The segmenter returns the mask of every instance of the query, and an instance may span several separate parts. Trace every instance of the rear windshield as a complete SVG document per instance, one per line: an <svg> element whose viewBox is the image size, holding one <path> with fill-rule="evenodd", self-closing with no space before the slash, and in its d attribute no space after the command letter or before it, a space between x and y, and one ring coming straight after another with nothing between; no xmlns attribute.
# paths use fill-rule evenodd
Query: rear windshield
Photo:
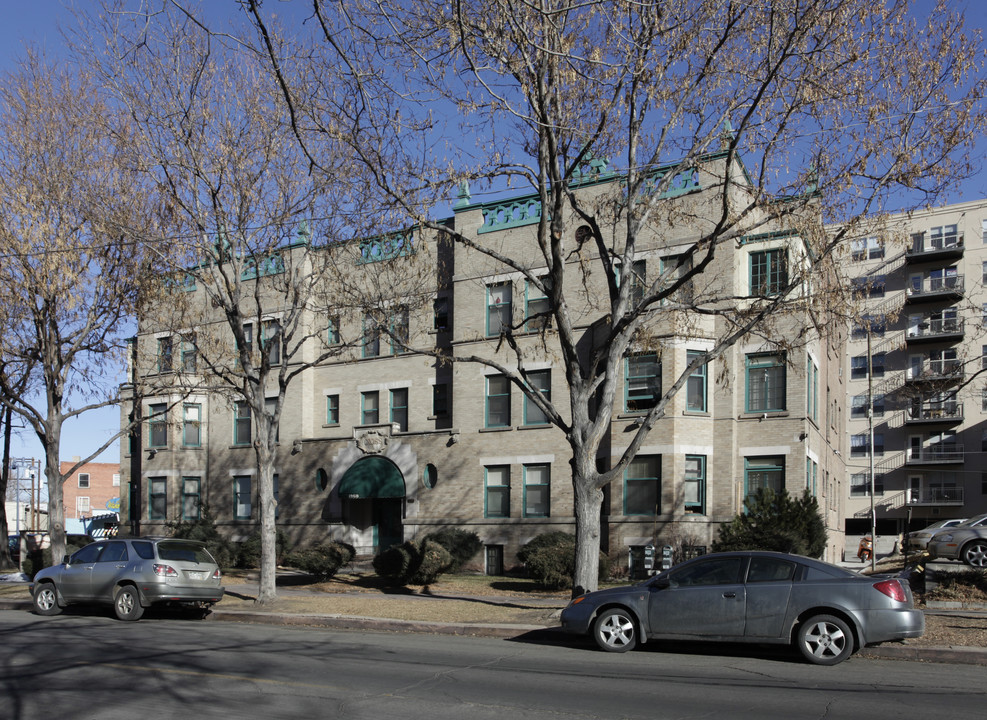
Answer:
<svg viewBox="0 0 987 720"><path fill-rule="evenodd" d="M214 563L213 558L203 546L192 543L180 541L164 541L158 543L157 547L159 559L163 560L192 562L201 563Z"/></svg>

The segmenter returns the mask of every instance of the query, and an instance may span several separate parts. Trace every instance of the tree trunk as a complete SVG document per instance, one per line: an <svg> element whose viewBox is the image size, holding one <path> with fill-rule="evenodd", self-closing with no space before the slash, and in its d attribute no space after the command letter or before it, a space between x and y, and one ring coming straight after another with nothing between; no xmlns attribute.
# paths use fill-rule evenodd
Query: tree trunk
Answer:
<svg viewBox="0 0 987 720"><path fill-rule="evenodd" d="M256 446L257 465L259 476L258 496L260 508L261 555L260 568L260 586L257 602L262 604L277 600L276 579L276 536L275 505L273 487L274 459L274 451L266 439L269 433L266 428L259 428L260 439Z"/></svg>
<svg viewBox="0 0 987 720"><path fill-rule="evenodd" d="M573 479L575 495L576 543L575 571L573 581L572 596L577 597L588 592L595 591L598 587L600 541L601 532L600 513L604 494L589 477L575 473Z"/></svg>
<svg viewBox="0 0 987 720"><path fill-rule="evenodd" d="M48 528L51 545L52 565L60 563L66 551L65 515L63 501L63 491L59 457L61 429L61 408L49 414L49 425L45 445L45 468L44 473L48 488Z"/></svg>

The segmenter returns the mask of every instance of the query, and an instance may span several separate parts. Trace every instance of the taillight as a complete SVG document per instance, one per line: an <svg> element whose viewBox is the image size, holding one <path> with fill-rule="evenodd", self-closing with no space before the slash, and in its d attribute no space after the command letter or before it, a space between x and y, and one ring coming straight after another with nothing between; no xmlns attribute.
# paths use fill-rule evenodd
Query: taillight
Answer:
<svg viewBox="0 0 987 720"><path fill-rule="evenodd" d="M153 564L153 571L156 576L163 577L176 578L180 576L175 569L168 565L162 564Z"/></svg>
<svg viewBox="0 0 987 720"><path fill-rule="evenodd" d="M217 568L213 574L211 579L217 580L221 580L222 577L220 569Z"/></svg>
<svg viewBox="0 0 987 720"><path fill-rule="evenodd" d="M899 580L886 580L874 584L873 587L877 590L898 602L906 602L906 594Z"/></svg>

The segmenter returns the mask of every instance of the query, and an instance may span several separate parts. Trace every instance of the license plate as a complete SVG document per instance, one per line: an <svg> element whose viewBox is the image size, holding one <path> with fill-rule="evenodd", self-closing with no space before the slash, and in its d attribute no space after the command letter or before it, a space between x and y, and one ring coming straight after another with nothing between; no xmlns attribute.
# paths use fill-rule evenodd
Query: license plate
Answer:
<svg viewBox="0 0 987 720"><path fill-rule="evenodd" d="M208 577L208 573L200 571L187 571L188 577L193 580L206 580Z"/></svg>

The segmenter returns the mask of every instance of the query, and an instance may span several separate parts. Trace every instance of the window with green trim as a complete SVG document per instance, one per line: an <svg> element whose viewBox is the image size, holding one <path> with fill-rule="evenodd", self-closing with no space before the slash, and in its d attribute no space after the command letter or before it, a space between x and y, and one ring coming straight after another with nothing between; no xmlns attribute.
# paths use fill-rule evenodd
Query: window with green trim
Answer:
<svg viewBox="0 0 987 720"><path fill-rule="evenodd" d="M326 425L338 425L340 421L339 418L339 394L327 395L327 402Z"/></svg>
<svg viewBox="0 0 987 720"><path fill-rule="evenodd" d="M233 491L234 519L239 520L250 519L252 514L251 479L249 476L238 476L233 478Z"/></svg>
<svg viewBox="0 0 987 720"><path fill-rule="evenodd" d="M331 346L341 344L340 327L340 320L338 315L329 316L327 320L327 344Z"/></svg>
<svg viewBox="0 0 987 720"><path fill-rule="evenodd" d="M275 365L280 364L281 358L282 331L279 320L268 320L263 323L261 330L261 347L262 351L267 352L270 365Z"/></svg>
<svg viewBox="0 0 987 720"><path fill-rule="evenodd" d="M182 440L184 447L201 447L201 430L202 408L201 404L193 403L183 405L183 425Z"/></svg>
<svg viewBox="0 0 987 720"><path fill-rule="evenodd" d="M436 383L433 387L433 404L432 413L434 417L448 417L449 413L449 383Z"/></svg>
<svg viewBox="0 0 987 720"><path fill-rule="evenodd" d="M486 377L486 409L485 428L509 427L511 422L510 402L511 398L511 384L509 379L502 375L492 375Z"/></svg>
<svg viewBox="0 0 987 720"><path fill-rule="evenodd" d="M661 393L661 365L655 353L644 353L629 356L625 358L625 411L630 412L643 412L655 406Z"/></svg>
<svg viewBox="0 0 987 720"><path fill-rule="evenodd" d="M691 412L707 412L707 363L698 366L690 375L687 381L686 392L687 403L685 408ZM687 364L691 364L695 360L704 355L704 351L692 350L687 350Z"/></svg>
<svg viewBox="0 0 987 720"><path fill-rule="evenodd" d="M408 388L397 388L390 391L390 422L398 426L399 431L406 432L408 429Z"/></svg>
<svg viewBox="0 0 987 720"><path fill-rule="evenodd" d="M751 295L765 297L776 295L783 291L788 284L787 265L787 250L781 248L769 250L750 252L750 283Z"/></svg>
<svg viewBox="0 0 987 720"><path fill-rule="evenodd" d="M198 356L198 351L196 343L196 337L193 335L184 340L181 345L181 365L183 373L193 373L197 372Z"/></svg>
<svg viewBox="0 0 987 720"><path fill-rule="evenodd" d="M807 357L807 376L806 380L807 402L807 416L818 423L818 379L819 373L818 368L811 357Z"/></svg>
<svg viewBox="0 0 987 720"><path fill-rule="evenodd" d="M508 281L487 285L487 336L498 336L503 331L510 329L512 321L512 284Z"/></svg>
<svg viewBox="0 0 987 720"><path fill-rule="evenodd" d="M684 509L686 513L704 515L705 511L706 481L706 455L686 455L685 460L684 495Z"/></svg>
<svg viewBox="0 0 987 720"><path fill-rule="evenodd" d="M164 373L173 371L173 339L169 337L158 338L157 345L157 357L158 373Z"/></svg>
<svg viewBox="0 0 987 720"><path fill-rule="evenodd" d="M444 331L450 329L449 318L449 298L444 296L439 296L433 302L433 326L435 331Z"/></svg>
<svg viewBox="0 0 987 720"><path fill-rule="evenodd" d="M510 468L507 464L484 467L485 479L485 517L492 518L505 518L510 517Z"/></svg>
<svg viewBox="0 0 987 720"><path fill-rule="evenodd" d="M167 520L167 478L163 477L153 477L149 479L149 485L148 520Z"/></svg>
<svg viewBox="0 0 987 720"><path fill-rule="evenodd" d="M759 488L769 488L777 493L785 488L785 456L766 456L764 457L749 457L744 459L745 469L745 498L749 500Z"/></svg>
<svg viewBox="0 0 987 720"><path fill-rule="evenodd" d="M363 321L363 333L362 356L365 358L373 358L380 356L380 328L376 320L370 316L366 316Z"/></svg>
<svg viewBox="0 0 987 720"><path fill-rule="evenodd" d="M277 398L265 398L265 414L273 421L277 407ZM275 423L275 442L280 442L280 417L277 423Z"/></svg>
<svg viewBox="0 0 987 720"><path fill-rule="evenodd" d="M148 422L149 436L149 447L154 448L163 448L168 446L168 430L167 407L167 403L156 403L149 406L150 417Z"/></svg>
<svg viewBox="0 0 987 720"><path fill-rule="evenodd" d="M551 327L550 300L548 293L551 288L551 278L548 274L537 278L544 288L544 292L535 284L530 281L526 282L526 300L525 315L526 321L525 328L529 331L539 331Z"/></svg>
<svg viewBox="0 0 987 720"><path fill-rule="evenodd" d="M370 425L379 423L379 391L367 391L361 393L361 425Z"/></svg>
<svg viewBox="0 0 987 720"><path fill-rule="evenodd" d="M251 409L248 403L244 401L236 401L234 411L234 445L242 446L249 445L252 441L252 418Z"/></svg>
<svg viewBox="0 0 987 720"><path fill-rule="evenodd" d="M661 455L638 455L628 465L624 474L624 515L636 515L655 516L660 514L660 481Z"/></svg>
<svg viewBox="0 0 987 720"><path fill-rule="evenodd" d="M547 402L551 403L551 370L528 371L527 376L528 383L531 388L540 392ZM549 422L548 415L540 409L532 399L525 395L524 420L524 425L543 425Z"/></svg>
<svg viewBox="0 0 987 720"><path fill-rule="evenodd" d="M183 477L182 482L182 519L186 521L194 521L200 519L201 511L201 499L200 495L201 487L201 478L197 477Z"/></svg>
<svg viewBox="0 0 987 720"><path fill-rule="evenodd" d="M523 501L523 517L550 517L550 464L530 464L523 467L524 496Z"/></svg>
<svg viewBox="0 0 987 720"><path fill-rule="evenodd" d="M391 355L401 354L409 351L407 346L410 339L410 330L409 309L405 306L400 306L391 313L389 321Z"/></svg>
<svg viewBox="0 0 987 720"><path fill-rule="evenodd" d="M786 366L784 354L748 354L746 360L746 412L752 413L757 412L782 411L786 409Z"/></svg>

